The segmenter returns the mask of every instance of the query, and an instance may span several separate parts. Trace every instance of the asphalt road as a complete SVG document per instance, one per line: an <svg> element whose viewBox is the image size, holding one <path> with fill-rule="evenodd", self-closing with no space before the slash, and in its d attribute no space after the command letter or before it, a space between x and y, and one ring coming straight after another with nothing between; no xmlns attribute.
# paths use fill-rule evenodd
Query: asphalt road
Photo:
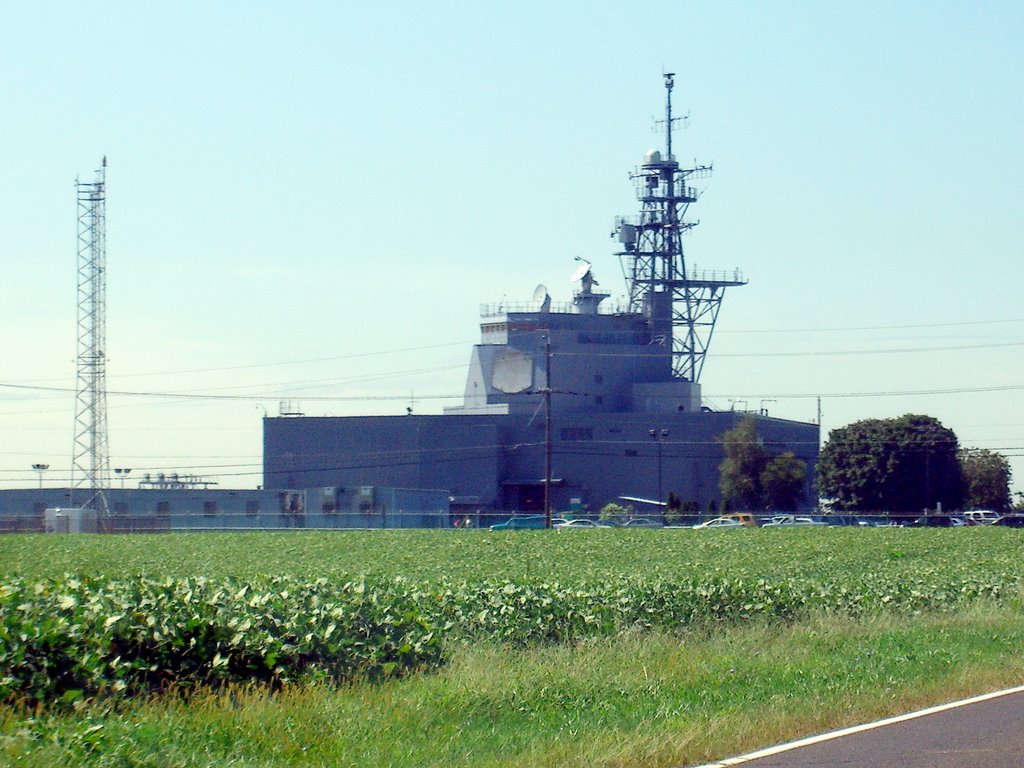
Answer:
<svg viewBox="0 0 1024 768"><path fill-rule="evenodd" d="M1021 768L1024 764L1024 690L1016 692L894 722L886 721L877 726L761 757L757 753L711 764L715 766L741 765L745 768L814 768L828 766L855 766L863 768Z"/></svg>

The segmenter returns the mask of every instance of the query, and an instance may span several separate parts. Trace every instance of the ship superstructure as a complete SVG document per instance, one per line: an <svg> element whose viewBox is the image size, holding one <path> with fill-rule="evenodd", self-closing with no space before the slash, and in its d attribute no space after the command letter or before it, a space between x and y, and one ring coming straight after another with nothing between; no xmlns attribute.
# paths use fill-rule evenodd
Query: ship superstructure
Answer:
<svg viewBox="0 0 1024 768"><path fill-rule="evenodd" d="M447 414L531 412L537 408L544 389L552 393L555 411L563 412L692 411L701 408L699 381L726 287L746 284L738 269L730 271L688 271L682 244L683 235L697 224L686 217L699 192L688 183L711 173L709 164L681 168L673 153L672 93L675 75L665 74L665 151L648 150L640 167L631 174L641 208L633 219L619 218L613 232L621 247L618 255L626 282L628 300L624 307L607 307L608 293L599 293L591 264L583 260L570 279L578 285L571 304L553 304L545 286L538 286L530 303L522 305L485 305L481 310L481 344L474 348L463 406L445 409Z"/></svg>

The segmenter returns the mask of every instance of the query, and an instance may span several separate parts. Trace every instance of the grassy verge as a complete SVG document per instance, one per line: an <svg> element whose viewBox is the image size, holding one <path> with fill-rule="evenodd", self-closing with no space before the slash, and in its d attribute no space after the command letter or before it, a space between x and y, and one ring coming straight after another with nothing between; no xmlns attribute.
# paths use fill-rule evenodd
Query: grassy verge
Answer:
<svg viewBox="0 0 1024 768"><path fill-rule="evenodd" d="M65 715L0 710L0 761L9 765L166 766L679 766L699 763L763 745L1024 681L1024 616L1018 607L978 605L959 614L844 619L817 616L788 626L746 625L704 633L645 633L516 651L500 645L456 649L450 664L437 673L387 683L286 689L275 694L259 688L202 694L185 701L167 695L110 706L91 704Z"/></svg>

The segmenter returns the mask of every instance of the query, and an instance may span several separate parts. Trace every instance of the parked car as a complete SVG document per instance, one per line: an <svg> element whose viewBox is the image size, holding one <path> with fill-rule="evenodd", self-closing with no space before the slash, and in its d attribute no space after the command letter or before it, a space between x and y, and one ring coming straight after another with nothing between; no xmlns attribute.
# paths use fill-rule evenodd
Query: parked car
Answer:
<svg viewBox="0 0 1024 768"><path fill-rule="evenodd" d="M663 523L659 521L648 518L631 518L623 523L622 527L630 528L651 527L663 527Z"/></svg>
<svg viewBox="0 0 1024 768"><path fill-rule="evenodd" d="M827 526L825 522L819 521L807 516L798 516L790 514L773 516L768 522L764 523L762 527L817 526Z"/></svg>
<svg viewBox="0 0 1024 768"><path fill-rule="evenodd" d="M758 519L751 513L741 512L737 513L728 513L720 516L727 519L736 519L743 527L759 527Z"/></svg>
<svg viewBox="0 0 1024 768"><path fill-rule="evenodd" d="M963 525L962 521L957 521L952 517L948 515L931 514L918 517L910 524L910 527L956 527L958 524Z"/></svg>
<svg viewBox="0 0 1024 768"><path fill-rule="evenodd" d="M989 525L994 523L1001 515L991 510L969 510L962 513L967 525Z"/></svg>
<svg viewBox="0 0 1024 768"><path fill-rule="evenodd" d="M514 516L505 521L490 526L490 530L494 531L501 530L528 529L544 529L546 526L546 516L542 514L534 514L532 515L526 515Z"/></svg>
<svg viewBox="0 0 1024 768"><path fill-rule="evenodd" d="M585 529L591 529L603 527L609 527L607 526L602 526L589 519L576 519L566 521L553 526L553 527L559 531Z"/></svg>
<svg viewBox="0 0 1024 768"><path fill-rule="evenodd" d="M693 526L693 529L697 530L719 528L740 528L747 527L736 517L719 517Z"/></svg>
<svg viewBox="0 0 1024 768"><path fill-rule="evenodd" d="M1024 514L1008 514L1000 517L991 524L994 526L1020 528L1024 528Z"/></svg>
<svg viewBox="0 0 1024 768"><path fill-rule="evenodd" d="M878 514L880 515L862 515L855 518L855 525L859 527L895 527L898 525L886 515Z"/></svg>

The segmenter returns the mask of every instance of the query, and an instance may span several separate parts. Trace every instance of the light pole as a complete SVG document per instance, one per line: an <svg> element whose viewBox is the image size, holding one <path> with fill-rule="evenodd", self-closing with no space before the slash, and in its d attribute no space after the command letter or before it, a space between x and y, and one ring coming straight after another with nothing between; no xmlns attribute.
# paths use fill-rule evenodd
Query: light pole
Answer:
<svg viewBox="0 0 1024 768"><path fill-rule="evenodd" d="M650 429L649 434L655 441L657 445L657 500L660 504L663 500L662 465L662 440L669 435L669 429Z"/></svg>
<svg viewBox="0 0 1024 768"><path fill-rule="evenodd" d="M128 474L132 471L131 468L114 468L115 475L121 478L121 488L124 489L125 485L125 479Z"/></svg>
<svg viewBox="0 0 1024 768"><path fill-rule="evenodd" d="M49 464L39 463L32 464L32 469L36 471L39 475L39 488L42 489L43 479L43 475L48 468L49 468Z"/></svg>

